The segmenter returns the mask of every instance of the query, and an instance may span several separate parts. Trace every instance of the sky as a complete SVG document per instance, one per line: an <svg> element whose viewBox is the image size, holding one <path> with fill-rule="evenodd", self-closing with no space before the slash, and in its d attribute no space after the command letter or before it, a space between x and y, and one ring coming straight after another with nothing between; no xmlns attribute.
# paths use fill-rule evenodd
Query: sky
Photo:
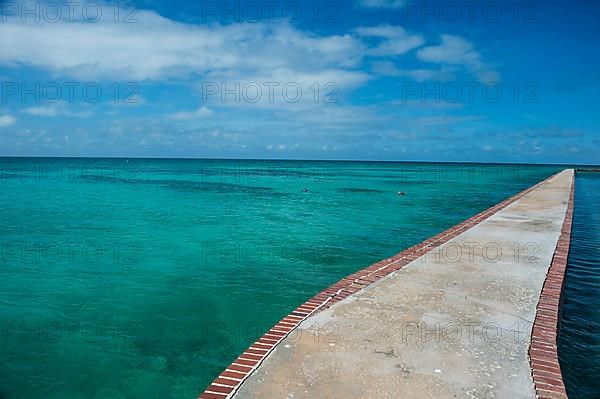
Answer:
<svg viewBox="0 0 600 399"><path fill-rule="evenodd" d="M87 2L0 1L0 156L79 156L391 160L401 161L504 162L598 164L600 149L600 54L600 2L530 1L288 0Z"/></svg>

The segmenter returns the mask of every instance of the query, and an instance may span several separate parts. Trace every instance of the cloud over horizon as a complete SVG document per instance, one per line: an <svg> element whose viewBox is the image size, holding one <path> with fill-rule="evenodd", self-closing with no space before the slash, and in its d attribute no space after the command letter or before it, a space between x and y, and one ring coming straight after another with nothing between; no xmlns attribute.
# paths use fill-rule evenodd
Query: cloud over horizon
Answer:
<svg viewBox="0 0 600 399"><path fill-rule="evenodd" d="M463 66L480 80L485 83L490 82L498 82L500 78L499 73L491 68L483 62L481 54L475 50L473 43L459 36L446 34L440 35L441 43L440 45L426 47L418 50L417 56L420 60L433 63Z"/></svg>
<svg viewBox="0 0 600 399"><path fill-rule="evenodd" d="M15 118L11 115L0 115L0 128L7 127L14 125L16 122L16 118Z"/></svg>

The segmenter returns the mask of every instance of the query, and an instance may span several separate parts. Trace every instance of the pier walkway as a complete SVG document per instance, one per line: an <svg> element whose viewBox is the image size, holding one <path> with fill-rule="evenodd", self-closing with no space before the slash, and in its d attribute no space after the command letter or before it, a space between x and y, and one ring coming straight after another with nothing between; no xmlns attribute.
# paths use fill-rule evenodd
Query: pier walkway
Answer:
<svg viewBox="0 0 600 399"><path fill-rule="evenodd" d="M350 276L306 302L275 326L245 352L200 396L204 399L243 399L452 398L537 398L566 398L556 354L556 340L559 302L570 235L574 171L566 170L423 243Z"/></svg>

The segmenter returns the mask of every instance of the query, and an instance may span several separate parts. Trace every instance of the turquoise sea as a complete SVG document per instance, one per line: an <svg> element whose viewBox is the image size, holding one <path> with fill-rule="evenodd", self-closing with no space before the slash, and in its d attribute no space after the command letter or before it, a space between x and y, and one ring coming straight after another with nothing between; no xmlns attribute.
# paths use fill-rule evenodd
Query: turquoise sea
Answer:
<svg viewBox="0 0 600 399"><path fill-rule="evenodd" d="M571 243L561 311L561 325L558 345L560 362L566 388L570 399L583 399L600 398L600 325L600 173L578 173L576 178L575 199Z"/></svg>
<svg viewBox="0 0 600 399"><path fill-rule="evenodd" d="M427 238L551 175L563 167L541 166L349 162L118 159L0 158L0 399L131 398L195 398L222 369L276 321L313 294L353 272Z"/></svg>

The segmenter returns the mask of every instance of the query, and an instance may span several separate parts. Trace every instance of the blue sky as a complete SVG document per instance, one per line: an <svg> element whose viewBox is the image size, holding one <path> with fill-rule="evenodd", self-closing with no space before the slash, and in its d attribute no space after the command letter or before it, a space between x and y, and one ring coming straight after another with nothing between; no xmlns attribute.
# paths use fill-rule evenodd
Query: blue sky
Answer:
<svg viewBox="0 0 600 399"><path fill-rule="evenodd" d="M65 156L282 158L571 163L599 163L600 61L598 51L600 6L598 2L530 1L401 1L397 0L315 1L254 1L142 1L131 3L75 2L71 9L60 2L0 2L0 155Z"/></svg>

